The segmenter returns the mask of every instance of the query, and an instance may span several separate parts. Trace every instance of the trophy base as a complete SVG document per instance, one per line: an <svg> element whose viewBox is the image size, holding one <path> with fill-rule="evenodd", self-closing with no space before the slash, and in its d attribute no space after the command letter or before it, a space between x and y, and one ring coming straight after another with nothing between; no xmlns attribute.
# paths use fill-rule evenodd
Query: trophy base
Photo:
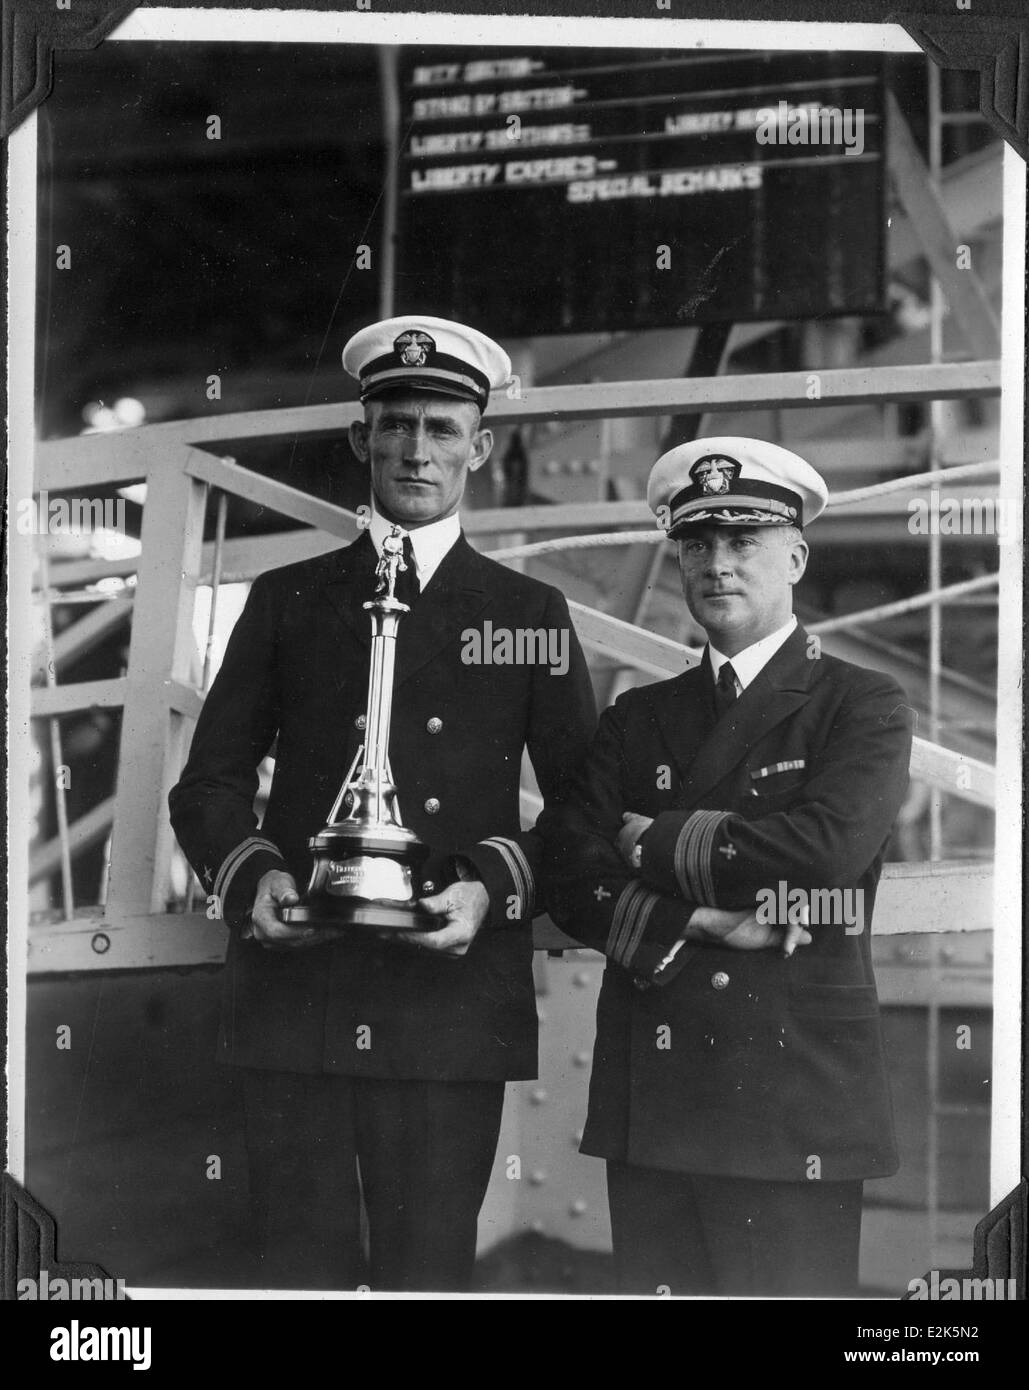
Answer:
<svg viewBox="0 0 1029 1390"><path fill-rule="evenodd" d="M412 832L396 822L362 822L350 819L327 825L307 843L314 856L310 880L300 903L282 912L284 922L321 928L348 927L369 931L425 932L437 928L441 920L417 906L421 876L416 870L429 854L429 848Z"/></svg>
<svg viewBox="0 0 1029 1390"><path fill-rule="evenodd" d="M293 925L305 925L324 928L345 926L374 931L420 932L436 929L440 924L440 919L420 909L399 904L368 902L351 899L340 899L326 903L317 902L284 908L281 914L283 921Z"/></svg>

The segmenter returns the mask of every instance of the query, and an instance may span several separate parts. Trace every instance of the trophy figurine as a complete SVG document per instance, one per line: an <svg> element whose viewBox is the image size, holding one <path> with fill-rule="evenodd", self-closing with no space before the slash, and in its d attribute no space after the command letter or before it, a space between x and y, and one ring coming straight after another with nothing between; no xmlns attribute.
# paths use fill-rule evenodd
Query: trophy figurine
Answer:
<svg viewBox="0 0 1029 1390"><path fill-rule="evenodd" d="M427 930L439 924L433 916L417 907L416 872L430 850L402 821L388 756L397 632L401 616L411 609L393 595L398 574L405 566L401 531L396 525L384 541L382 555L376 570L377 585L374 598L362 606L370 612L373 630L366 721L366 741L357 752L323 829L307 842L315 858L308 886L298 906L283 909L283 921L317 926L348 925L363 929L408 931ZM348 812L342 820L336 819L344 807Z"/></svg>

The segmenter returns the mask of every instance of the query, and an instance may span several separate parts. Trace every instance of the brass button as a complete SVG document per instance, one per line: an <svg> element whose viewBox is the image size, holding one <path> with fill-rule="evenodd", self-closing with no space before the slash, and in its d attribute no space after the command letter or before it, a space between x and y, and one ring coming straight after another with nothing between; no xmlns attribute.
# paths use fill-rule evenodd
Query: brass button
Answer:
<svg viewBox="0 0 1029 1390"><path fill-rule="evenodd" d="M422 885L422 892L426 895L434 894L436 885L433 880L426 880Z"/></svg>
<svg viewBox="0 0 1029 1390"><path fill-rule="evenodd" d="M439 717L433 716L427 721L426 729L429 734L437 734L442 730L443 722Z"/></svg>
<svg viewBox="0 0 1029 1390"><path fill-rule="evenodd" d="M431 797L424 802L424 809L427 814L434 815L440 811L440 802L437 798Z"/></svg>
<svg viewBox="0 0 1029 1390"><path fill-rule="evenodd" d="M366 715L362 714L355 718L354 722L355 728L362 731L366 729L367 722Z"/></svg>
<svg viewBox="0 0 1029 1390"><path fill-rule="evenodd" d="M718 971L712 976L711 981L712 987L719 990L726 988L729 983L730 979L729 975L723 971Z"/></svg>

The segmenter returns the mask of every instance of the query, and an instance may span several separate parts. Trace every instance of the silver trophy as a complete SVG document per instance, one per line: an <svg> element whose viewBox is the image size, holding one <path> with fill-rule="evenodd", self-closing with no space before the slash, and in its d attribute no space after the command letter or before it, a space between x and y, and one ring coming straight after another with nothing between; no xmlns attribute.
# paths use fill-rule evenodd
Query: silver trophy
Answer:
<svg viewBox="0 0 1029 1390"><path fill-rule="evenodd" d="M384 541L382 555L376 570L377 585L374 598L362 606L371 613L372 636L365 743L360 746L323 829L308 842L314 861L309 884L298 905L282 910L286 923L326 926L349 925L363 929L408 931L427 930L439 925L435 917L417 907L416 875L430 848L402 824L397 793L388 757L397 633L401 617L411 608L394 597L397 574L405 568L402 533L396 525ZM336 819L345 808L345 818Z"/></svg>

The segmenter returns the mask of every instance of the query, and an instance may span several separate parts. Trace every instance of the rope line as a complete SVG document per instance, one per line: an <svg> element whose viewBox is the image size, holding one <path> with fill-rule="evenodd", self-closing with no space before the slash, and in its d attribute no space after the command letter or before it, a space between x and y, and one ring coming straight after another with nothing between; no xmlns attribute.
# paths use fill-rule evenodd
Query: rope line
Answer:
<svg viewBox="0 0 1029 1390"><path fill-rule="evenodd" d="M999 580L999 573L992 573L932 590L909 598L835 617L804 626L809 633L818 635L837 630L899 615L931 606L935 603L965 594L979 591L996 585Z"/></svg>
<svg viewBox="0 0 1029 1390"><path fill-rule="evenodd" d="M484 552L488 557L498 561L542 555L556 551L664 542L668 538L662 529L649 530L606 532L555 538ZM997 463L990 461L952 466L911 475L841 492L830 498L827 509L834 509L932 483L986 476L997 472Z"/></svg>

